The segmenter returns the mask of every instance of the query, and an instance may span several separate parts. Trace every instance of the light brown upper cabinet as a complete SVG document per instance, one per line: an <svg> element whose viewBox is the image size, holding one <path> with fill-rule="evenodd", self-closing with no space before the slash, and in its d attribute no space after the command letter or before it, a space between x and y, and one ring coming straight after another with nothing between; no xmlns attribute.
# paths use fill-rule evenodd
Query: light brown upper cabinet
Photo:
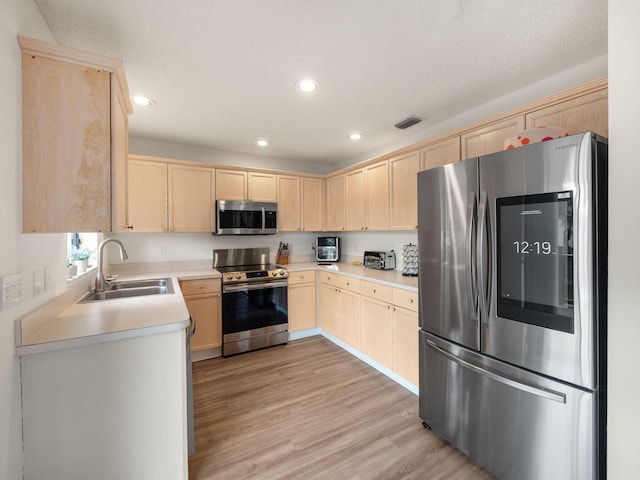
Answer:
<svg viewBox="0 0 640 480"><path fill-rule="evenodd" d="M591 131L608 138L608 88L562 102L530 113L526 115L526 122L527 128L542 126L558 126L566 128L570 134Z"/></svg>
<svg viewBox="0 0 640 480"><path fill-rule="evenodd" d="M128 211L131 231L138 232L212 232L214 228L213 217L213 207L215 199L215 169L211 167L169 162L146 157L132 155L129 160Z"/></svg>
<svg viewBox="0 0 640 480"><path fill-rule="evenodd" d="M125 178L128 127L127 115L133 112L123 67L119 60L19 36L18 40L22 51L22 116L23 232L110 232L126 226L126 214L112 211L113 207L120 208L126 203L121 197L127 187L116 188L111 181Z"/></svg>
<svg viewBox="0 0 640 480"><path fill-rule="evenodd" d="M215 168L175 164L168 164L168 173L169 214L168 225L168 230L172 232L213 232L214 227L215 179Z"/></svg>
<svg viewBox="0 0 640 480"><path fill-rule="evenodd" d="M390 217L390 229L399 230L409 230L417 228L417 176L420 165L420 151L415 151L396 157L389 159L389 167L391 188Z"/></svg>
<svg viewBox="0 0 640 480"><path fill-rule="evenodd" d="M282 175L277 175L278 210L278 231L297 231L301 230L300 215L301 198L300 193L300 177L296 176Z"/></svg>
<svg viewBox="0 0 640 480"><path fill-rule="evenodd" d="M164 232L168 230L167 224L168 206L168 186L167 182L168 170L167 163L140 159L130 158L128 166L128 214L131 230L137 232Z"/></svg>
<svg viewBox="0 0 640 480"><path fill-rule="evenodd" d="M345 175L338 175L326 179L326 230L331 231L341 231L345 230Z"/></svg>
<svg viewBox="0 0 640 480"><path fill-rule="evenodd" d="M364 230L366 225L365 194L365 170L362 168L345 173L345 230Z"/></svg>
<svg viewBox="0 0 640 480"><path fill-rule="evenodd" d="M247 200L247 172L242 170L230 170L216 169L216 183L215 188L217 200Z"/></svg>
<svg viewBox="0 0 640 480"><path fill-rule="evenodd" d="M525 127L525 115L519 115L514 117L508 118L469 132L461 135L461 156L463 160L504 150L504 141L509 137L524 129Z"/></svg>
<svg viewBox="0 0 640 480"><path fill-rule="evenodd" d="M277 176L274 174L249 171L247 175L247 198L249 201L262 202L277 202Z"/></svg>
<svg viewBox="0 0 640 480"><path fill-rule="evenodd" d="M425 147L420 150L421 160L421 165L420 170L425 170L456 162L461 160L461 147L460 136L456 136L451 138L434 143Z"/></svg>
<svg viewBox="0 0 640 480"><path fill-rule="evenodd" d="M323 179L319 178L301 177L301 231L322 231L324 226L325 198L324 193L325 183Z"/></svg>
<svg viewBox="0 0 640 480"><path fill-rule="evenodd" d="M366 179L366 206L366 223L365 228L369 230L384 230L389 229L390 196L389 183L389 162L386 160L365 167Z"/></svg>

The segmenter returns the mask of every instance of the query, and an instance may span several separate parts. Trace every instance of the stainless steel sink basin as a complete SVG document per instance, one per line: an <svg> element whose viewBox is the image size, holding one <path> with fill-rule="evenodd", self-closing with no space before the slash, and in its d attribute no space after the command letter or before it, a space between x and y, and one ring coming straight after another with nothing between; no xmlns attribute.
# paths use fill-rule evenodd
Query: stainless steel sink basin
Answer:
<svg viewBox="0 0 640 480"><path fill-rule="evenodd" d="M168 278L161 278L157 279L137 280L114 282L107 285L107 290L115 290L136 289L154 287L163 287L168 288L172 287L172 281Z"/></svg>
<svg viewBox="0 0 640 480"><path fill-rule="evenodd" d="M100 292L91 292L77 303L84 303L114 299L161 294L174 293L173 286L170 278L161 278L159 279L138 280L114 282L107 285L107 290Z"/></svg>

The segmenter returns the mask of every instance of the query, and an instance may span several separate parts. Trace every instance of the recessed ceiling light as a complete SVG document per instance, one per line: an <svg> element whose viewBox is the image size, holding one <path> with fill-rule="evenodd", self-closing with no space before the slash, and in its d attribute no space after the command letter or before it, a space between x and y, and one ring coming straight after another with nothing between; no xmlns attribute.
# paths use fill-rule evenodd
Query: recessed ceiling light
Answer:
<svg viewBox="0 0 640 480"><path fill-rule="evenodd" d="M259 139L255 142L255 144L261 147L265 147L269 145L269 143L267 140L263 139Z"/></svg>
<svg viewBox="0 0 640 480"><path fill-rule="evenodd" d="M142 106L149 106L155 103L156 102L147 97L140 95L132 95L131 100L136 104Z"/></svg>
<svg viewBox="0 0 640 480"><path fill-rule="evenodd" d="M362 134L357 132L353 132L346 136L351 140L356 141L361 139L362 138Z"/></svg>
<svg viewBox="0 0 640 480"><path fill-rule="evenodd" d="M304 79L302 80L301 80L296 83L296 87L301 91L305 93L310 93L318 89L318 82L314 80L310 79Z"/></svg>

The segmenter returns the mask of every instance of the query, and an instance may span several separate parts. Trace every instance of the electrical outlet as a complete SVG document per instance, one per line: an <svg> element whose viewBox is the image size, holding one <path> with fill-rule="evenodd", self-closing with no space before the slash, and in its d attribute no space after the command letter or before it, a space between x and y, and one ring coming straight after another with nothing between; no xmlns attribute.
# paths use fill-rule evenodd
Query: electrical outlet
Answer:
<svg viewBox="0 0 640 480"><path fill-rule="evenodd" d="M53 277L52 268L49 264L44 267L44 291L50 290L53 286Z"/></svg>
<svg viewBox="0 0 640 480"><path fill-rule="evenodd" d="M4 309L19 303L23 300L24 288L23 278L21 273L17 273L17 274L6 276L2 278L2 308Z"/></svg>
<svg viewBox="0 0 640 480"><path fill-rule="evenodd" d="M42 269L38 269L33 272L33 296L39 295L43 292L44 286L44 274Z"/></svg>

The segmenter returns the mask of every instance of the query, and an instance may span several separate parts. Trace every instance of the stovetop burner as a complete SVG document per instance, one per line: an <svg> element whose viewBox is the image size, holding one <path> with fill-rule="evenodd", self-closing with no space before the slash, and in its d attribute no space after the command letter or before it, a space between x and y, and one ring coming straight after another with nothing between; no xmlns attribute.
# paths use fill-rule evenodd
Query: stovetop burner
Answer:
<svg viewBox="0 0 640 480"><path fill-rule="evenodd" d="M222 274L222 284L253 282L268 282L278 280L284 280L288 278L288 271L284 268L268 263L269 257L269 248L255 248L251 249L235 249L213 250L213 267Z"/></svg>

